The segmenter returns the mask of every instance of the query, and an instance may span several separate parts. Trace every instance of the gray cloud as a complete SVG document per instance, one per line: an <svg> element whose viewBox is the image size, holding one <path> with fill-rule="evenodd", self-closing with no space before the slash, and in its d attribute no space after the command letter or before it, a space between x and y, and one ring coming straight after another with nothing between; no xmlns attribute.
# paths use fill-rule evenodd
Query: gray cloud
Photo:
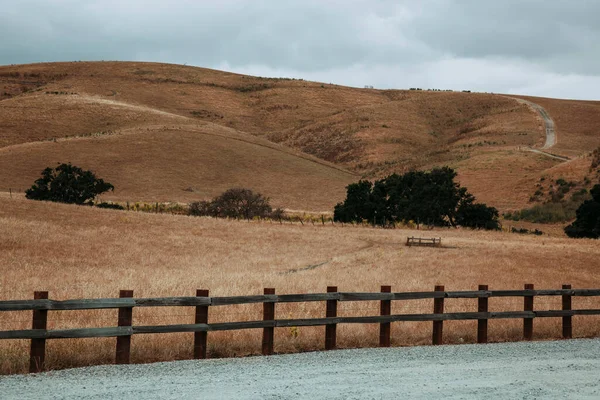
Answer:
<svg viewBox="0 0 600 400"><path fill-rule="evenodd" d="M600 26L596 23L600 10L600 2L589 0L567 1L517 0L489 1L485 0L375 1L358 0L304 1L231 0L211 1L173 0L169 2L154 0L0 0L0 37L7 40L0 41L0 64L77 60L128 60L182 63L266 76L290 76L356 86L371 85L382 88L431 87L519 93L559 97L600 99Z"/></svg>

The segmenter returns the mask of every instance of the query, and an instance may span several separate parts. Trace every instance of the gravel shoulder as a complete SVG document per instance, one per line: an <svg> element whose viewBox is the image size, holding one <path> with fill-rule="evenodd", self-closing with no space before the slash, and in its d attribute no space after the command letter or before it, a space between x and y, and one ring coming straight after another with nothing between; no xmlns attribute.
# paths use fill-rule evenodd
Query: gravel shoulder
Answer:
<svg viewBox="0 0 600 400"><path fill-rule="evenodd" d="M141 365L89 367L38 374L0 377L0 391L2 399L153 399L286 399L290 398L365 399L399 398L430 399L448 398L453 399L487 398L502 399L567 398L600 399L600 339L566 341L509 343L482 345L458 345L333 351L235 359L219 359L199 361L184 361Z"/></svg>

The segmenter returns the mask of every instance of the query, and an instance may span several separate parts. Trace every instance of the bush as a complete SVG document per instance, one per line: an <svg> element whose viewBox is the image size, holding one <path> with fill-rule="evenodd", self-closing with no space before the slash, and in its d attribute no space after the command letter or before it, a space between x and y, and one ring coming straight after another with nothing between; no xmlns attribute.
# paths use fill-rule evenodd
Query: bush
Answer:
<svg viewBox="0 0 600 400"><path fill-rule="evenodd" d="M460 205L457 212L457 224L466 227L490 230L498 230L501 228L498 219L499 215L497 209L493 207L489 207L484 204L470 204L469 203Z"/></svg>
<svg viewBox="0 0 600 400"><path fill-rule="evenodd" d="M596 184L590 191L592 199L584 202L576 211L576 220L564 229L565 233L570 237L577 238L600 238L600 184Z"/></svg>
<svg viewBox="0 0 600 400"><path fill-rule="evenodd" d="M238 188L234 188L228 190L211 201L202 201L190 203L189 208L189 214L196 216L208 216L224 218L237 218L252 219L255 217L265 218L270 217L274 214L273 210L269 203L269 199L258 193L254 193L250 189ZM280 216L284 213L281 209L277 209L275 213Z"/></svg>
<svg viewBox="0 0 600 400"><path fill-rule="evenodd" d="M539 236L544 234L543 233L543 232L537 229L533 230L531 230L524 228L516 228L512 227L511 230L512 233L525 234L531 234Z"/></svg>
<svg viewBox="0 0 600 400"><path fill-rule="evenodd" d="M536 223L552 223L565 222L575 218L577 208L590 197L586 189L581 189L572 194L569 199L565 199L562 191L555 193L551 191L552 201L542 204L537 204L532 207L518 211L510 212L503 214L504 218L508 220L518 221L523 220Z"/></svg>
<svg viewBox="0 0 600 400"><path fill-rule="evenodd" d="M54 169L48 167L42 171L42 177L35 181L34 185L26 191L26 198L36 200L41 200L74 204L93 204L93 200L100 194L105 192L114 190L114 186L97 177L90 171L85 171L78 167L65 163L59 165Z"/></svg>
<svg viewBox="0 0 600 400"><path fill-rule="evenodd" d="M102 202L103 203L96 204L96 207L100 208L107 209L124 210L125 208L119 204Z"/></svg>
<svg viewBox="0 0 600 400"><path fill-rule="evenodd" d="M592 159L590 167L590 171L591 171L599 167L600 167L600 147L597 147L592 153L591 157Z"/></svg>

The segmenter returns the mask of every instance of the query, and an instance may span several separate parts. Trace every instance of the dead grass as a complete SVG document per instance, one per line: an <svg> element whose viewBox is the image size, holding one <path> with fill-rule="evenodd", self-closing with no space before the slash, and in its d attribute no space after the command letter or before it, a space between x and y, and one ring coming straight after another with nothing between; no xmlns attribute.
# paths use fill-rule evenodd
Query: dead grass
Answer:
<svg viewBox="0 0 600 400"><path fill-rule="evenodd" d="M518 96L538 104L545 108L553 119L555 123L557 132L557 144L548 151L573 158L591 151L600 145L600 136L597 128L600 122L600 102L596 101L577 101L525 96Z"/></svg>
<svg viewBox="0 0 600 400"><path fill-rule="evenodd" d="M502 211L525 208L537 180L556 164L534 154L525 153L516 158L509 153L520 147L539 146L544 142L543 125L538 115L526 106L503 96L489 94L390 90L365 90L298 80L258 78L193 67L152 63L119 62L51 63L0 67L0 90L11 94L0 101L0 190L28 187L48 163L80 160L84 167L111 177L120 200L190 201L190 193L181 189L197 189L197 197L211 197L224 188L241 185L261 190L283 207L323 212L342 200L345 186L358 177L335 169L348 169L359 175L377 177L410 169L447 165L456 166L474 194ZM598 103L530 98L547 108L557 124L558 144L553 151L575 158L599 145L595 129L599 122ZM257 151L256 145L274 146L278 142L281 158L272 152L262 161L266 151ZM253 145L229 147L233 136ZM207 133L225 136L220 144L206 138ZM14 91L23 81L31 90L23 93ZM306 164L316 160L323 164L318 168ZM200 173L186 172L190 165ZM129 139L111 137L131 135ZM143 169L148 177L139 177ZM207 157L192 157L194 153ZM247 165L254 166L243 173Z"/></svg>
<svg viewBox="0 0 600 400"><path fill-rule="evenodd" d="M242 135L217 126L187 126L155 126L124 131L119 134L88 138L60 140L56 142L40 142L0 149L0 180L3 190L30 187L45 167L68 161L85 168L92 166L95 174L116 186L115 192L107 194L102 198L134 202L138 201L187 202L212 198L232 187L246 187L270 197L274 206L329 212L338 201L343 201L346 185L358 179L355 175L310 156L303 155L251 135Z"/></svg>
<svg viewBox="0 0 600 400"><path fill-rule="evenodd" d="M448 290L469 290L486 283L495 289L515 289L532 282L538 288L558 288L565 282L577 288L599 287L600 247L596 241L459 230L438 230L434 232L269 224L102 210L0 197L0 253L0 299L30 299L34 290L49 290L53 299L115 297L120 289L133 289L136 297L193 295L198 288L209 288L212 295L260 294L264 287L275 287L278 293L324 292L327 285L337 285L341 291L377 291L381 285L392 285L394 291L429 291L437 284L444 284ZM114 339L50 340L47 355L50 369L113 362ZM133 362L143 362L191 358L192 334L168 334L133 336ZM257 354L260 350L260 330L209 333L209 356L215 357ZM49 328L115 326L116 310L50 312ZM323 328L276 329L276 352L308 351L323 348ZM193 321L193 308L134 309L134 324L158 324L189 323ZM0 346L0 372L17 373L27 371L28 341L1 341ZM393 346L427 344L430 339L430 323L395 323L392 328ZM377 325L339 326L338 340L340 347L376 346ZM210 309L210 322L260 319L263 311L259 304ZM276 312L279 319L324 316L324 304L278 304ZM450 343L474 342L476 322L448 322L445 327L445 342ZM518 340L521 334L520 321L490 321L490 339L495 341ZM30 326L30 311L0 314L0 330L25 329ZM403 246L406 235L442 236L446 248L434 249ZM377 302L340 303L340 315L366 315L379 312ZM535 338L540 339L559 338L559 319L535 321ZM597 318L575 318L575 336L594 336L600 333ZM393 313L431 312L431 300L393 303ZM490 307L496 310L521 309L523 299L491 299ZM447 311L474 311L475 300L447 300ZM560 299L539 299L535 309L551 309L560 306ZM599 308L598 301L575 298L574 307ZM293 273L288 272L321 263L320 267Z"/></svg>

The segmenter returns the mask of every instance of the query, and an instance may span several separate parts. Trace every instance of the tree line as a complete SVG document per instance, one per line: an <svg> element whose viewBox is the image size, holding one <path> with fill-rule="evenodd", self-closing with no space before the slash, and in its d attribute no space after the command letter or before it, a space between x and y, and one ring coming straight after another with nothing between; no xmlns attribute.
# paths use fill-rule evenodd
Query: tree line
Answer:
<svg viewBox="0 0 600 400"><path fill-rule="evenodd" d="M393 174L374 182L363 180L347 186L346 200L336 205L334 211L334 220L342 222L357 222L368 221L376 225L385 226L401 222L412 222L418 225L424 224L432 226L459 226L495 230L500 229L499 216L497 209L475 202L475 197L453 180L457 173L448 166L427 171L411 171L402 175Z"/></svg>
<svg viewBox="0 0 600 400"><path fill-rule="evenodd" d="M334 207L334 220L341 222L367 222L382 226L390 226L400 222L412 222L418 225L465 227L492 230L500 229L498 209L476 202L475 197L464 187L455 182L456 172L448 166L427 171L411 171L402 175L394 174L373 182L362 180L347 186L346 199ZM92 172L70 164L60 164L55 168L46 168L26 193L26 198L32 199L83 205L93 205L109 208L123 208L111 203L95 203L96 196L115 189L113 185L95 176ZM233 188L209 201L192 202L189 206L189 215L229 218L281 218L284 212L280 208L274 209L269 205L269 199L248 189ZM600 238L600 184L596 184L590 191L592 199L586 201L577 209L575 221L564 229L569 238Z"/></svg>

